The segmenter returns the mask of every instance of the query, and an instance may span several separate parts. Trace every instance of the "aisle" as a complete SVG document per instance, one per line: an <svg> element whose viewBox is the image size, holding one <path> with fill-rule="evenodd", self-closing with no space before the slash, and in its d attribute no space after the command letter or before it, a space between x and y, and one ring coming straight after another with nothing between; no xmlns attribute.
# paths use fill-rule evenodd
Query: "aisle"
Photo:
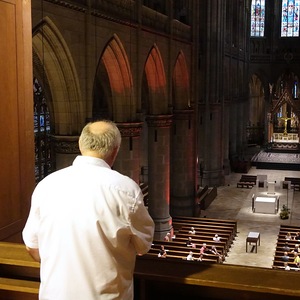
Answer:
<svg viewBox="0 0 300 300"><path fill-rule="evenodd" d="M285 176L296 177L300 177L300 171L269 170L257 169L253 166L248 173L250 175L256 175L260 174L268 176L268 181L276 181L276 186L275 190L276 194L280 196L280 207L289 201L289 206L292 210L291 217L287 220L280 220L279 213L275 214L269 214L253 213L251 207L251 195L265 191L261 188L255 188L249 189L236 187L236 183L242 175L235 172L226 178L226 186L218 187L218 194L216 198L207 210L202 212L201 216L209 218L234 219L238 221L238 234L226 259L226 264L233 264L271 268L280 224L300 225L300 192L287 191L280 188L280 182ZM257 254L252 247L248 247L248 252L246 252L246 237L250 231L259 232L261 236L261 244L258 248Z"/></svg>

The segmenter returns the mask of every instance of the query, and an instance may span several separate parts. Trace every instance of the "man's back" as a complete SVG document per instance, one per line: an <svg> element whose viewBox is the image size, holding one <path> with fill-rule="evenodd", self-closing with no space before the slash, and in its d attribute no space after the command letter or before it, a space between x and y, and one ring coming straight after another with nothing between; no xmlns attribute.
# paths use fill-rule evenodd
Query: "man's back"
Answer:
<svg viewBox="0 0 300 300"><path fill-rule="evenodd" d="M151 246L153 231L153 222L143 204L143 197L137 184L129 178L114 171L102 160L90 157L79 156L74 162L73 166L54 173L43 180L37 187L33 195L34 212L39 214L38 218L39 222L37 235L38 239L38 245L34 245L34 239L24 230L24 240L31 247L39 248L41 260L41 276L42 280L40 291L41 299L85 299L131 299L133 291L132 284L132 277L136 253L147 253ZM27 226L30 233L33 224Z"/></svg>

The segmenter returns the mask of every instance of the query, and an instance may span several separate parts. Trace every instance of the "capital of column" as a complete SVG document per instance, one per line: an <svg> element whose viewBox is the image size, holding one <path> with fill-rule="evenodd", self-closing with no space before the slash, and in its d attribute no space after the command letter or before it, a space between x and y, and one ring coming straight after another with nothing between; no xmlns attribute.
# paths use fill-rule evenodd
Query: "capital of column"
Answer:
<svg viewBox="0 0 300 300"><path fill-rule="evenodd" d="M54 145L55 152L57 153L72 154L76 154L80 153L78 144L79 136L57 136L53 135L52 134L51 139Z"/></svg>
<svg viewBox="0 0 300 300"><path fill-rule="evenodd" d="M116 124L118 127L120 131L122 137L137 137L141 135L142 127L143 123L141 122L132 123L134 122L129 122L127 123L118 123Z"/></svg>
<svg viewBox="0 0 300 300"><path fill-rule="evenodd" d="M148 115L146 118L147 123L149 127L156 127L167 128L171 127L173 115Z"/></svg>
<svg viewBox="0 0 300 300"><path fill-rule="evenodd" d="M193 109L188 109L190 110L173 110L174 115L174 119L179 120L189 120L193 117L194 111Z"/></svg>

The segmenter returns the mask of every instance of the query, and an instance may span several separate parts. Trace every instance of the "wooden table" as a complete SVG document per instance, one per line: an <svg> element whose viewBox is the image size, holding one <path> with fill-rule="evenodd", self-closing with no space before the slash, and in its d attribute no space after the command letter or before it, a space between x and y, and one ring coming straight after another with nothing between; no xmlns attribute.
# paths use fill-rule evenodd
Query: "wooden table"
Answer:
<svg viewBox="0 0 300 300"><path fill-rule="evenodd" d="M260 245L260 233L258 232L249 232L247 237L246 240L246 252L248 252L248 243L255 243L255 248L257 254L257 244Z"/></svg>

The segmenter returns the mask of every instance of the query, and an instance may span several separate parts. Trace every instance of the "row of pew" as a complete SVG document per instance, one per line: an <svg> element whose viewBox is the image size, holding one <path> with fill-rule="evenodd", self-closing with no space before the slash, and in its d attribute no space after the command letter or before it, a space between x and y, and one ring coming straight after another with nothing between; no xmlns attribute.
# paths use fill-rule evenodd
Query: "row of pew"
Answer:
<svg viewBox="0 0 300 300"><path fill-rule="evenodd" d="M241 177L239 181L237 183L237 187L240 188L251 188L256 185L257 177L258 176L252 175L241 175Z"/></svg>
<svg viewBox="0 0 300 300"><path fill-rule="evenodd" d="M40 269L40 265L31 258L25 248L24 244L11 243L5 242L0 242L0 299L11 300L37 300L38 296L40 280L39 275Z"/></svg>
<svg viewBox="0 0 300 300"><path fill-rule="evenodd" d="M286 182L290 181L291 183L291 188L294 189L295 192L296 190L300 191L300 178L294 177L285 177L284 181Z"/></svg>
<svg viewBox="0 0 300 300"><path fill-rule="evenodd" d="M293 238L296 234L296 232L300 232L300 226L284 225L281 224L280 227L276 245L272 268L275 269L285 269L284 262L282 258L282 255L283 257L285 251L283 249L284 245L287 243L291 251L294 248L296 244L300 244L300 241L295 240L292 238L291 240L287 240L286 237L287 233L290 232ZM300 271L300 270L296 265L294 262L294 254L290 252L288 253L289 257L288 265L290 268L290 270L299 271Z"/></svg>
<svg viewBox="0 0 300 300"><path fill-rule="evenodd" d="M226 257L229 250L237 234L237 221L235 220L211 219L207 218L185 217L173 217L172 221L175 238L168 242L159 240L154 240L151 249L146 255L154 258L158 258L158 254L162 244L167 251L167 259L186 259L190 251L192 251L194 255L194 260L198 260L200 253L200 249L205 242L208 250L213 246L215 246L217 250L222 257ZM208 252L203 256L202 261L212 263L220 262L220 256ZM185 245L189 237L192 237L192 243L195 244L195 248ZM213 239L216 233L221 238L219 242L215 242ZM196 234L190 234L191 227L194 227Z"/></svg>

